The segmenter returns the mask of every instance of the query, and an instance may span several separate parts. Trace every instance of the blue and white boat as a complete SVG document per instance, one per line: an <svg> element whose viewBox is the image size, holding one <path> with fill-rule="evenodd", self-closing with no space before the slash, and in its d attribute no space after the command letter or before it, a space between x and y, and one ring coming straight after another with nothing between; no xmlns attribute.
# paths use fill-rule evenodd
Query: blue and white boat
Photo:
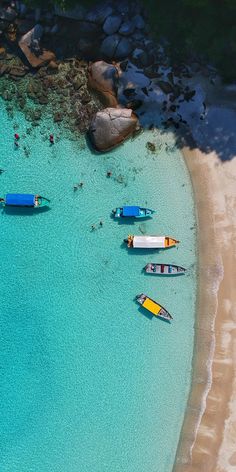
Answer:
<svg viewBox="0 0 236 472"><path fill-rule="evenodd" d="M117 218L143 218L152 217L152 214L156 212L155 211L150 209L137 206L123 206L125 207L120 207L113 210L114 217Z"/></svg>
<svg viewBox="0 0 236 472"><path fill-rule="evenodd" d="M0 203L7 207L24 207L35 208L39 208L48 204L49 203L48 199L39 195L29 194L20 194L16 193L18 194L7 194L5 198L0 198Z"/></svg>

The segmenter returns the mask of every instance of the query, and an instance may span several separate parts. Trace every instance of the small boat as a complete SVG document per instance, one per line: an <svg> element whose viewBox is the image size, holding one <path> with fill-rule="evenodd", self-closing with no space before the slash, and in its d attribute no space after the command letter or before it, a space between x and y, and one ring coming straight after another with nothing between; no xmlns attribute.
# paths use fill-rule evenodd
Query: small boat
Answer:
<svg viewBox="0 0 236 472"><path fill-rule="evenodd" d="M118 208L112 210L115 218L143 218L152 217L152 214L156 212L155 211L147 208L143 208L138 206L126 206Z"/></svg>
<svg viewBox="0 0 236 472"><path fill-rule="evenodd" d="M176 244L180 242L179 241L173 238L166 236L139 236L129 235L127 239L123 241L127 244L129 248L141 248L146 249L144 248L159 249L164 249L176 246Z"/></svg>
<svg viewBox="0 0 236 472"><path fill-rule="evenodd" d="M145 272L148 273L158 275L165 275L169 276L174 275L180 275L185 273L186 269L180 266L169 264L152 263L148 263L144 268Z"/></svg>
<svg viewBox="0 0 236 472"><path fill-rule="evenodd" d="M153 315L169 321L173 318L167 310L155 301L150 298L146 295L142 293L142 294L136 296L136 299L138 303L152 313Z"/></svg>
<svg viewBox="0 0 236 472"><path fill-rule="evenodd" d="M27 194L7 194L5 198L0 198L0 204L1 202L4 206L13 207L22 207L39 208L48 204L51 201L46 198L39 195Z"/></svg>

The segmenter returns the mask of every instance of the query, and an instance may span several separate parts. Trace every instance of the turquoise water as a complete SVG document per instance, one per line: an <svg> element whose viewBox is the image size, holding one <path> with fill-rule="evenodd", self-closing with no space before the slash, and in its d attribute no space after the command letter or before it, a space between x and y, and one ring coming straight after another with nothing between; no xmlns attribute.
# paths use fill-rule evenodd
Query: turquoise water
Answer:
<svg viewBox="0 0 236 472"><path fill-rule="evenodd" d="M61 138L51 147L47 137L53 128L49 121L29 130L30 126L19 113L10 121L3 108L1 112L0 167L7 170L0 177L1 196L11 192L30 192L45 195L52 201L48 212L1 212L1 267L0 280L1 346L1 387L0 426L1 446L0 469L6 472L122 472L170 472L173 464L190 384L194 328L195 281L195 219L191 184L180 153L174 148L171 135L162 136L156 132L146 132L107 155L92 154L84 141L71 141L55 128L54 133ZM128 252L122 241L130 233L168 234L182 240L178 248L162 253ZM141 204L158 210L154 220L125 225L114 222L110 216L111 209L122 204ZM146 317L133 299L139 292L145 292L165 306L174 318L172 324ZM144 275L141 268L150 261L177 263L190 268L188 276L166 279ZM158 152L154 155L144 147L148 140L158 144ZM19 150L15 150L13 138L16 126L21 137ZM84 187L74 191L73 184L84 181ZM105 177L108 169L113 173L111 178ZM24 146L31 152L27 158ZM97 230L90 231L94 223Z"/></svg>

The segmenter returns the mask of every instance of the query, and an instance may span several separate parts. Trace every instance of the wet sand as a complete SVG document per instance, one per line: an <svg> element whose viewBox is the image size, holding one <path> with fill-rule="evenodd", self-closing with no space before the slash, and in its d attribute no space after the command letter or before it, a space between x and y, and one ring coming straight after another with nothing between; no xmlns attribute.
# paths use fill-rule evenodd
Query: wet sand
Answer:
<svg viewBox="0 0 236 472"><path fill-rule="evenodd" d="M222 163L215 153L204 154L197 149L193 150L185 148L183 152L191 177L194 189L198 222L199 273L195 344L193 362L193 372L192 385L176 457L174 472L235 472L236 468L236 310L236 175L236 158Z"/></svg>

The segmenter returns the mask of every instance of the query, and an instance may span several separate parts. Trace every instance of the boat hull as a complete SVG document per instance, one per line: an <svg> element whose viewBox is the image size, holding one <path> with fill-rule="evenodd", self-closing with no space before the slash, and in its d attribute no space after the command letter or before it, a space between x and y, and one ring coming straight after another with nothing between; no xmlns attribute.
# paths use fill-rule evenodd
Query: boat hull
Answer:
<svg viewBox="0 0 236 472"><path fill-rule="evenodd" d="M113 210L114 219L115 218L121 219L125 219L132 218L137 219L152 218L152 216L155 212L156 211L147 208L137 207L138 209L138 211L134 212L137 214L132 214L132 212L124 212L124 207L120 207Z"/></svg>
<svg viewBox="0 0 236 472"><path fill-rule="evenodd" d="M152 315L162 319L169 322L173 319L172 315L162 306L158 303L143 293L141 294L136 296L136 301L143 307L149 311Z"/></svg>
<svg viewBox="0 0 236 472"><path fill-rule="evenodd" d="M144 268L145 272L149 274L165 276L170 276L183 275L186 271L186 269L180 266L170 264L166 264L148 263Z"/></svg>

